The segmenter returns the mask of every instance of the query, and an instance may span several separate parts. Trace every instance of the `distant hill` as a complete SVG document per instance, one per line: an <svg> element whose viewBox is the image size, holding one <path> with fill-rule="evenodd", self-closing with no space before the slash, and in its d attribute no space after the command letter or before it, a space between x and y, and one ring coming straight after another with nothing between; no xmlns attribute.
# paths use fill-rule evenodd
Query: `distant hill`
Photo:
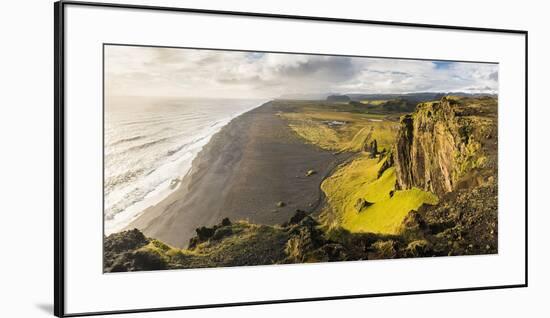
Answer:
<svg viewBox="0 0 550 318"><path fill-rule="evenodd" d="M452 96L477 98L486 96L491 97L496 97L495 95L489 94L473 94L461 92L451 92L447 93L433 92L421 92L417 93L397 94L350 94L344 95L351 99L350 103L354 103L356 106L365 105L369 111L396 112L411 112L415 110L417 105L420 103L439 100L445 96L452 95Z"/></svg>
<svg viewBox="0 0 550 318"><path fill-rule="evenodd" d="M444 93L440 92L418 92L416 93L405 93L401 94L397 93L391 94L373 94L351 93L339 93L295 94L284 94L276 98L278 99L301 100L323 100L335 102L361 101L380 100L385 100L402 99L412 104L416 104L422 102L440 100L443 96L450 95L464 97L471 97L475 98L487 96L492 97L497 97L497 94L489 94L458 92L448 92Z"/></svg>
<svg viewBox="0 0 550 318"><path fill-rule="evenodd" d="M399 98L412 102L416 102L416 103L425 101L438 100L444 96L449 94L445 93L422 92L420 93L394 94L346 94L353 100L361 101L366 100L387 100Z"/></svg>
<svg viewBox="0 0 550 318"><path fill-rule="evenodd" d="M327 101L336 102L347 102L351 101L351 98L349 96L345 95L328 95L326 99Z"/></svg>
<svg viewBox="0 0 550 318"><path fill-rule="evenodd" d="M440 100L443 96L450 95L464 97L484 97L482 96L496 97L496 94L482 93L451 92L418 92L416 93L392 94L370 94L350 93L345 95L350 97L353 100L365 100L384 99L388 99L403 98L409 100L420 100L424 101L431 100Z"/></svg>

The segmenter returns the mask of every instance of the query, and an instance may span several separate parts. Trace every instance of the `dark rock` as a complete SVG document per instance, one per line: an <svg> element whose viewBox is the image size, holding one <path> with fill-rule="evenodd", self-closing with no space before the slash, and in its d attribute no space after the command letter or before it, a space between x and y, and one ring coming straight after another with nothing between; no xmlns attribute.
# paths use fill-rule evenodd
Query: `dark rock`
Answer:
<svg viewBox="0 0 550 318"><path fill-rule="evenodd" d="M323 254L327 256L329 262L330 261L344 261L348 259L348 254L345 247L341 244L331 243L332 244L327 244L322 247Z"/></svg>
<svg viewBox="0 0 550 318"><path fill-rule="evenodd" d="M365 209L370 206L374 204L374 203L368 201L362 198L358 198L355 204L354 203L354 207L358 213L362 212Z"/></svg>
<svg viewBox="0 0 550 318"><path fill-rule="evenodd" d="M372 158L376 158L376 157L378 154L378 148L376 139L374 139L370 144L369 146L369 150L368 150L370 153L369 157L372 159Z"/></svg>
<svg viewBox="0 0 550 318"><path fill-rule="evenodd" d="M105 272L123 272L132 271L155 270L167 269L167 260L157 251L147 248L139 248L139 249L117 255L111 265L105 267Z"/></svg>
<svg viewBox="0 0 550 318"><path fill-rule="evenodd" d="M377 177L380 178L385 171L389 168L393 166L394 166L394 159L393 154L391 151L390 153L386 155L386 159L385 160L382 164L380 168L377 173Z"/></svg>
<svg viewBox="0 0 550 318"><path fill-rule="evenodd" d="M407 245L405 253L406 253L406 257L422 257L431 256L432 254L431 247L428 241L424 240L416 240L411 242Z"/></svg>
<svg viewBox="0 0 550 318"><path fill-rule="evenodd" d="M188 245L188 249L193 250L200 242L199 238L197 236L190 238Z"/></svg>
<svg viewBox="0 0 550 318"><path fill-rule="evenodd" d="M498 240L497 229L498 219L497 215L498 207L497 185L494 183L487 186L482 186L469 189L458 190L443 197L437 206L426 206L418 211L426 225L422 236L427 239L433 247L432 255L463 255L492 254L498 252Z"/></svg>
<svg viewBox="0 0 550 318"><path fill-rule="evenodd" d="M413 210L408 213L401 224L401 233L407 232L420 233L426 229L426 223L422 217L418 212Z"/></svg>
<svg viewBox="0 0 550 318"><path fill-rule="evenodd" d="M107 253L110 252L119 253L125 251L136 249L149 243L149 240L138 229L130 230L112 234L106 237L104 241L104 248Z"/></svg>
<svg viewBox="0 0 550 318"><path fill-rule="evenodd" d="M297 224L304 219L307 215L308 214L304 211L299 209L297 209L295 214L290 219L288 222L288 225Z"/></svg>
<svg viewBox="0 0 550 318"><path fill-rule="evenodd" d="M221 223L222 226L230 226L232 224L229 218L224 218Z"/></svg>
<svg viewBox="0 0 550 318"><path fill-rule="evenodd" d="M323 231L317 228L318 224L314 219L309 216L305 216L295 227L293 227L289 233L291 235L285 246L285 253L287 254L287 258L286 262L296 263L297 262L301 263L306 262L316 262L325 260L324 254L317 250L321 246L324 244Z"/></svg>
<svg viewBox="0 0 550 318"><path fill-rule="evenodd" d="M225 227L221 227L215 230L214 234L213 234L211 239L214 240L220 240L233 234L233 232L232 228L228 226L223 226Z"/></svg>
<svg viewBox="0 0 550 318"><path fill-rule="evenodd" d="M157 252L150 250L138 250L134 252L133 259L132 270L160 270L166 268L166 260Z"/></svg>
<svg viewBox="0 0 550 318"><path fill-rule="evenodd" d="M204 227L197 228L196 230L197 236L200 241L205 241L212 237L215 232L215 228L211 228L203 226Z"/></svg>
<svg viewBox="0 0 550 318"><path fill-rule="evenodd" d="M371 247L372 251L370 259L389 259L397 257L397 242L393 240L389 240L385 241L381 240L377 240L379 241L374 242Z"/></svg>

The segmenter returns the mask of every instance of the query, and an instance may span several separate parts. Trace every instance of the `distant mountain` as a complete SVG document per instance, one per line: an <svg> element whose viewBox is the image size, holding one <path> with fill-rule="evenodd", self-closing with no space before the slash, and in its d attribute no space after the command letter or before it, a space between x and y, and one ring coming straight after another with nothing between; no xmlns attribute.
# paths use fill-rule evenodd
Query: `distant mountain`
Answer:
<svg viewBox="0 0 550 318"><path fill-rule="evenodd" d="M432 100L440 100L443 96L447 95L446 93L424 92L419 93L394 94L346 94L353 100L361 101L366 100L388 100L400 98L412 102L420 102Z"/></svg>

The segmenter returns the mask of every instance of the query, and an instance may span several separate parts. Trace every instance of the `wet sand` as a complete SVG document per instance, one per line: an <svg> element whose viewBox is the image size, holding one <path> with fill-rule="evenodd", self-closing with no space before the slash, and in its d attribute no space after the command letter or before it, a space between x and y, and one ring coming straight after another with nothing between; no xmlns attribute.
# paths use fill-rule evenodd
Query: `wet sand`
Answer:
<svg viewBox="0 0 550 318"><path fill-rule="evenodd" d="M267 103L234 119L217 133L195 158L190 171L178 189L158 204L147 209L133 222L126 229L138 228L150 237L156 238L177 247L186 247L190 238L194 236L196 227L216 225L225 217L235 220L248 220L254 223L274 225L286 222L299 209L314 213L319 209L322 198L320 184L325 176L339 163L350 157L350 153L336 154L305 143L288 126L285 120L280 118L276 113L291 107L280 101ZM310 168L318 172L310 176L305 175ZM284 202L284 207L278 207L278 202Z"/></svg>

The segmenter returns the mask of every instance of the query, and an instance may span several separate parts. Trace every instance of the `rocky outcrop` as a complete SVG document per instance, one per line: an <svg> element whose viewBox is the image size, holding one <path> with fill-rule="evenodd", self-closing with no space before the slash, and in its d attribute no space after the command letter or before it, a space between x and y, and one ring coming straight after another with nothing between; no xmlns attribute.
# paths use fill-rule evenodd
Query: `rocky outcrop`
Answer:
<svg viewBox="0 0 550 318"><path fill-rule="evenodd" d="M402 224L401 238L409 243L405 251L407 257L415 257L421 255L443 256L448 255L474 255L498 253L498 205L497 184L493 181L488 184L467 189L461 189L447 194L442 197L439 204L435 206L424 206L417 212L412 210Z"/></svg>
<svg viewBox="0 0 550 318"><path fill-rule="evenodd" d="M491 254L498 252L498 235L496 182L489 185L447 193L438 206L424 206L417 212L412 210L403 222L400 235L387 235L371 233L352 233L342 228L325 228L312 216L300 210L288 221L281 225L271 226L253 224L243 221L231 222L227 219L212 227L199 227L188 249L181 249L169 246L158 240L146 237L137 229L112 234L104 239L104 272L117 272L193 268L240 266L383 259L393 258Z"/></svg>
<svg viewBox="0 0 550 318"><path fill-rule="evenodd" d="M367 146L367 151L370 152L369 158L376 158L379 152L378 151L378 146L377 141L375 138L370 144L368 148Z"/></svg>
<svg viewBox="0 0 550 318"><path fill-rule="evenodd" d="M496 115L497 111L496 99L491 97L475 98L443 97L440 101L420 103L414 113L402 117L398 133L396 146L394 150L397 179L397 188L402 189L409 189L415 187L440 195L453 191L462 180L472 176L471 172L476 169L491 168L496 175L496 136Z"/></svg>

